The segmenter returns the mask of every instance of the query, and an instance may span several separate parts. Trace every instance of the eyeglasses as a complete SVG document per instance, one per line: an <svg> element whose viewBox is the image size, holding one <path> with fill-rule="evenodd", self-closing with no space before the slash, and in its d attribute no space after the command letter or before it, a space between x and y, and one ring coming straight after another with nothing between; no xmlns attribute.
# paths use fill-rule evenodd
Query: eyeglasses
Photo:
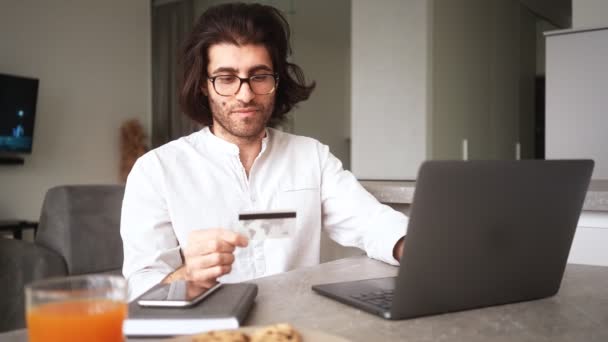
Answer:
<svg viewBox="0 0 608 342"><path fill-rule="evenodd" d="M275 91L279 79L277 74L258 74L245 78L241 78L235 75L221 75L207 78L211 81L217 94L224 96L232 96L237 94L240 90L244 82L248 84L252 92L257 95L268 95Z"/></svg>

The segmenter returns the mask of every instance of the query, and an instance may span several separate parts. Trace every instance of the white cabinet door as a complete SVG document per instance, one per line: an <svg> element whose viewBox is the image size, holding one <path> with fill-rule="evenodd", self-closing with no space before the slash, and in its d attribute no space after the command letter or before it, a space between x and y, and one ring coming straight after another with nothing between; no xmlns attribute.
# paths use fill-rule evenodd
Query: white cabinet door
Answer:
<svg viewBox="0 0 608 342"><path fill-rule="evenodd" d="M569 263L608 266L608 212L590 211L584 211L580 216L577 229L568 260Z"/></svg>
<svg viewBox="0 0 608 342"><path fill-rule="evenodd" d="M561 31L547 34L546 58L546 158L593 158L596 163L592 179L608 179L608 36L608 28L585 31Z"/></svg>

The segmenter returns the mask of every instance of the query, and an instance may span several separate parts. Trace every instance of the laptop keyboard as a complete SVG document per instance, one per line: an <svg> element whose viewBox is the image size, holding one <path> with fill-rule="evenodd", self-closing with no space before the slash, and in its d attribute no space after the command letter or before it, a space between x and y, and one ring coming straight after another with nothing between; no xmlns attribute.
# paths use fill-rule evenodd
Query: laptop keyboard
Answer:
<svg viewBox="0 0 608 342"><path fill-rule="evenodd" d="M394 290L381 290L379 291L375 291L353 295L350 296L355 299L356 299L380 308L384 310L389 310L393 299Z"/></svg>

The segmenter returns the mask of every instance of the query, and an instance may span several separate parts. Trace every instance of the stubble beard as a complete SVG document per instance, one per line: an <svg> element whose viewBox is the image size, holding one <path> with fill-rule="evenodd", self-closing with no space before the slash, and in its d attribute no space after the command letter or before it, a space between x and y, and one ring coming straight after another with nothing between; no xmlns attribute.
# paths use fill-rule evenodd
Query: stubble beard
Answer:
<svg viewBox="0 0 608 342"><path fill-rule="evenodd" d="M209 98L210 107L215 125L219 125L224 132L237 139L249 141L257 139L261 136L272 114L274 107L274 97L268 105L259 104L253 101L247 104L240 102L232 104L222 101L219 104L216 100ZM258 110L252 117L246 117L242 118L233 112L234 109L244 107L250 108L252 107Z"/></svg>

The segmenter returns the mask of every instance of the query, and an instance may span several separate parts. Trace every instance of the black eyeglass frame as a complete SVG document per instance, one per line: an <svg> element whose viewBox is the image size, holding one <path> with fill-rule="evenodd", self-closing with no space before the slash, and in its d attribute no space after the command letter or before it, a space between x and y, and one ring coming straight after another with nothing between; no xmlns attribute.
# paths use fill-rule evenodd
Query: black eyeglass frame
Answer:
<svg viewBox="0 0 608 342"><path fill-rule="evenodd" d="M240 90L243 84L243 83L247 83L250 89L254 94L259 95L268 95L273 93L277 89L279 82L279 77L278 73L274 73L270 74L258 74L254 75L244 78L234 75L219 75L207 78L212 83L214 91L221 96L227 97L236 95ZM227 77L225 76L236 77L240 81L239 85L234 94L230 94L226 95L221 94L216 88L215 82L217 78L222 77ZM260 94L256 93L251 85L250 81L251 79L260 76L273 76L275 81L273 88L269 92Z"/></svg>

